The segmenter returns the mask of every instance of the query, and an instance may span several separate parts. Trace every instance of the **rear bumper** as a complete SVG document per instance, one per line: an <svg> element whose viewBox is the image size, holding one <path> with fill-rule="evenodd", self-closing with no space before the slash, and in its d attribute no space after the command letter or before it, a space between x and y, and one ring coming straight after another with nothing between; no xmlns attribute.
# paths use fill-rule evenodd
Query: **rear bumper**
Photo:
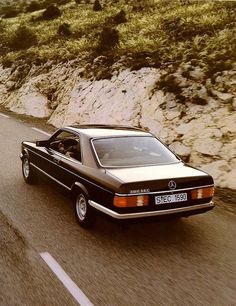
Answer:
<svg viewBox="0 0 236 306"><path fill-rule="evenodd" d="M201 204L184 207L158 211L152 211L136 213L132 213L120 214L101 205L95 202L90 200L89 203L91 206L100 211L116 219L121 219L119 220L126 219L144 218L147 217L165 216L172 215L180 215L187 216L201 213L205 212L214 208L214 204L212 201L208 203Z"/></svg>

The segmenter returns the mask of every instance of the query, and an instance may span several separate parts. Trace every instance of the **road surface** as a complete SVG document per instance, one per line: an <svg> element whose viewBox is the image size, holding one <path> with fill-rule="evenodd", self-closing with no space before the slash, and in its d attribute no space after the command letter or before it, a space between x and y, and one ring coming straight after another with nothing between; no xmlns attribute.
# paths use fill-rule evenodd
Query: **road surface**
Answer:
<svg viewBox="0 0 236 306"><path fill-rule="evenodd" d="M114 306L205 305L236 305L236 213L235 192L231 197L228 191L220 192L216 200L217 207L208 213L176 221L165 221L146 224L133 224L127 227L122 227L100 216L94 229L87 231L79 227L75 222L73 206L66 196L51 185L43 181L33 187L25 184L21 175L20 144L22 140L43 139L47 136L32 128L34 123L23 122L13 117L0 116L0 284L0 305L80 305ZM51 269L40 255L45 252L53 258L80 292L79 299L83 294L88 300L84 302L76 298Z"/></svg>

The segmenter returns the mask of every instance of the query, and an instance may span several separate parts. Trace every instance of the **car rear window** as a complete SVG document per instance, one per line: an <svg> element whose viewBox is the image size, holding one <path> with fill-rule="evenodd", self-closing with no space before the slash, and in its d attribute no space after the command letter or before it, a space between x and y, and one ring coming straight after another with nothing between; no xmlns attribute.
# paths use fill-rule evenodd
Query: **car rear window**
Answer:
<svg viewBox="0 0 236 306"><path fill-rule="evenodd" d="M172 163L178 162L179 160L172 152L157 139L151 136L132 136L128 137L119 137L96 139L92 140L96 154L101 165L107 167L128 167L139 166L154 165Z"/></svg>

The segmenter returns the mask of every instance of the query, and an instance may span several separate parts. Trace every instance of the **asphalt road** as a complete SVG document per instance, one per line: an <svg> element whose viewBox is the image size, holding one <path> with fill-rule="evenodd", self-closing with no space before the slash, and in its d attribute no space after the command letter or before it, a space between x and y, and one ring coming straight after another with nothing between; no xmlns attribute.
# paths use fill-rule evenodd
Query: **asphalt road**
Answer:
<svg viewBox="0 0 236 306"><path fill-rule="evenodd" d="M236 203L228 203L227 194L216 200L217 207L212 211L205 214L175 221L158 222L147 224L134 224L127 227L122 227L100 216L94 229L89 231L84 230L75 223L73 206L66 196L51 185L45 182L32 186L25 184L21 175L20 144L22 140L45 139L44 135L32 129L32 125L15 119L0 116L0 305L79 305L42 259L40 253L49 252L74 282L94 305L120 306L145 305L236 305Z"/></svg>

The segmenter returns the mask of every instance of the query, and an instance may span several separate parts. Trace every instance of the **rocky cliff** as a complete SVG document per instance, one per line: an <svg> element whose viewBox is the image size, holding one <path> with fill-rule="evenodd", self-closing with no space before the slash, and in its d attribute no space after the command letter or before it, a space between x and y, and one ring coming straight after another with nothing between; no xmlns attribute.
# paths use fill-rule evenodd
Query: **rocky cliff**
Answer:
<svg viewBox="0 0 236 306"><path fill-rule="evenodd" d="M14 112L38 117L47 118L49 123L57 127L73 124L98 123L108 123L127 124L141 127L149 130L164 141L169 144L171 148L187 162L204 170L213 175L218 186L236 189L236 64L233 70L217 72L209 79L203 65L193 66L190 62L175 70L170 67L165 70L152 68L143 68L137 71L131 71L122 67L121 63L117 63L111 68L112 79L102 79L98 80L91 76L88 80L84 76L84 68L78 68L75 60L65 64L53 65L49 62L43 66L34 66L20 65L10 68L4 68L0 66L0 104ZM94 61L93 65L102 68L102 57Z"/></svg>

